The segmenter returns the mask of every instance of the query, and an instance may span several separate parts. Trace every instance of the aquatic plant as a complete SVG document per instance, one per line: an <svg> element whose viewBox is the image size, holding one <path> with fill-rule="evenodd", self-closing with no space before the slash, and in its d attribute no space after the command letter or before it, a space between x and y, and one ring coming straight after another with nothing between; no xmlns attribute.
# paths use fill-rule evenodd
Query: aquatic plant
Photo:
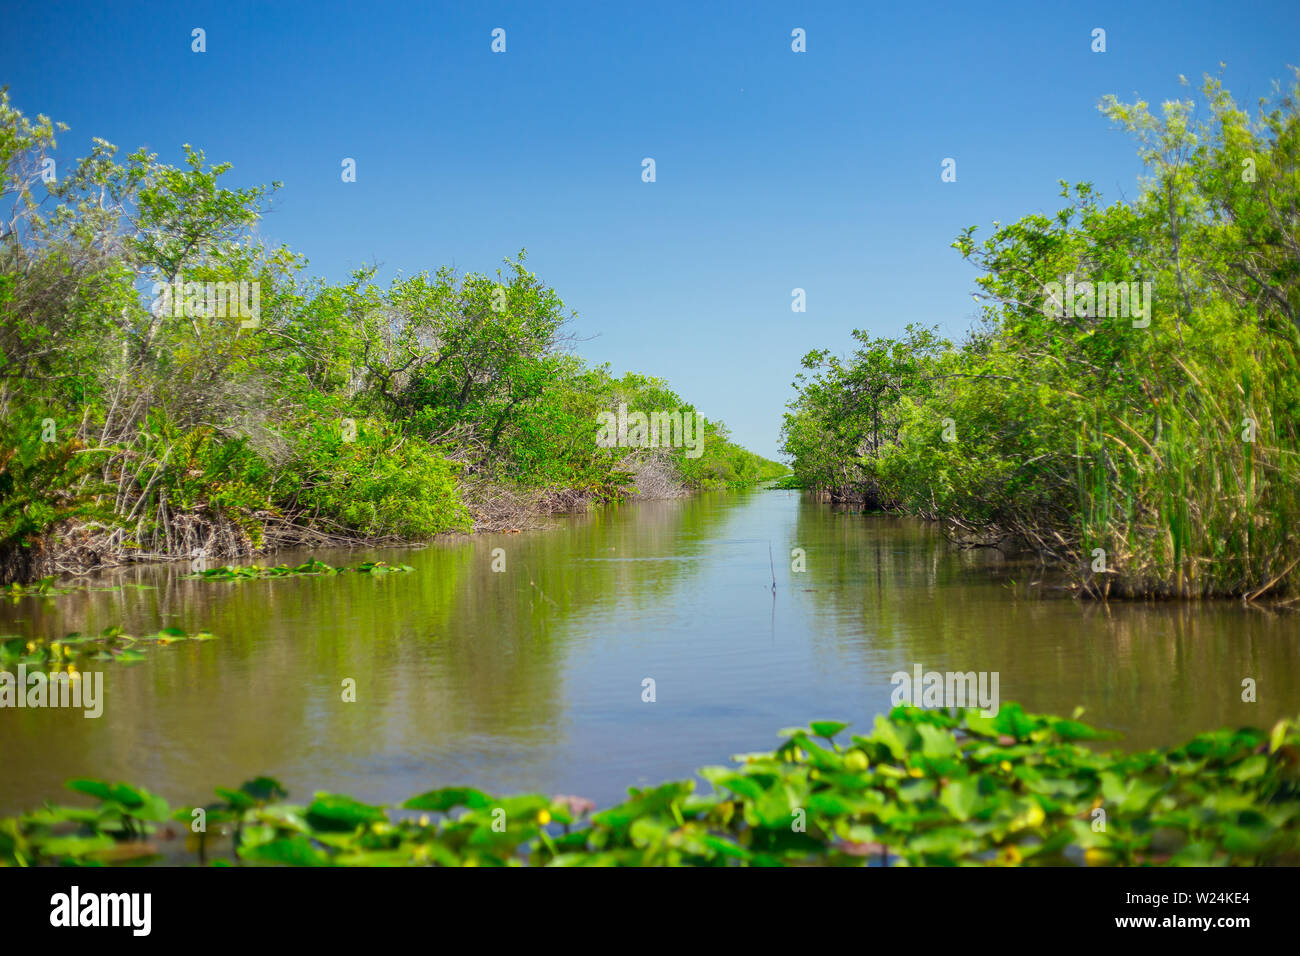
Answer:
<svg viewBox="0 0 1300 956"><path fill-rule="evenodd" d="M16 601L19 597L30 596L54 596L73 592L74 588L58 587L53 586L54 576L50 575L26 585L15 582L0 590L4 595Z"/></svg>
<svg viewBox="0 0 1300 956"><path fill-rule="evenodd" d="M0 864L96 865L155 861L182 851L168 844L183 835L199 862L257 864L322 866L421 865L703 865L1230 865L1300 863L1300 737L1294 720L1281 720L1269 733L1255 728L1204 733L1182 747L1122 754L1083 745L1106 736L1076 719L1026 714L1017 704L1005 704L993 718L978 712L900 708L877 718L870 734L839 742L847 725L829 720L785 732L782 746L699 771L712 792L697 794L694 779L630 790L626 802L593 814L591 802L570 796L522 795L498 798L471 788L440 788L412 797L393 812L343 795L320 792L306 805L284 803L284 787L262 776L235 790L218 789L215 803L175 810L142 788L77 779L68 787L99 800L97 808L52 805L0 821Z"/></svg>
<svg viewBox="0 0 1300 956"><path fill-rule="evenodd" d="M20 598L35 596L48 598L72 593L82 590L94 592L118 592L130 589L139 590L154 590L156 586L134 583L130 583L113 586L54 586L55 575L50 575L26 585L14 582L0 589L0 594L16 603Z"/></svg>
<svg viewBox="0 0 1300 956"><path fill-rule="evenodd" d="M165 628L155 633L141 636L132 636L119 627L109 627L97 634L72 633L62 638L30 637L0 634L0 670L23 665L28 668L71 668L89 661L98 662L137 663L145 658L144 651L150 646L164 646L183 641L210 641L216 636L204 631L189 633L177 628Z"/></svg>
<svg viewBox="0 0 1300 956"><path fill-rule="evenodd" d="M414 571L409 565L392 565L382 561L365 562L356 566L337 568L313 559L295 567L284 565L265 567L254 565L244 567L224 566L210 569L191 575L187 575L186 579L197 579L215 581L248 580L310 575L332 575L349 572L374 575Z"/></svg>

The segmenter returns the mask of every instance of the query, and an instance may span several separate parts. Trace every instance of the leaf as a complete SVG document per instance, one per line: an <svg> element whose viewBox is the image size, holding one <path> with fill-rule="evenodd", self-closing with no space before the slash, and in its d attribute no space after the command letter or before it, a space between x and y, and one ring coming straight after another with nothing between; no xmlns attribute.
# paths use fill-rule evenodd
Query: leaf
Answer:
<svg viewBox="0 0 1300 956"><path fill-rule="evenodd" d="M895 759L900 762L906 759L907 747L902 736L896 726L882 715L877 715L875 719L873 739L885 745Z"/></svg>
<svg viewBox="0 0 1300 956"><path fill-rule="evenodd" d="M917 728L922 741L921 754L929 759L937 759L956 756L958 752L957 742L951 734L928 724L919 724Z"/></svg>
<svg viewBox="0 0 1300 956"><path fill-rule="evenodd" d="M815 736L829 739L833 738L847 727L849 724L835 721L815 721L809 725Z"/></svg>
<svg viewBox="0 0 1300 956"><path fill-rule="evenodd" d="M732 775L710 781L716 785L723 787L738 795L752 800L760 798L765 788L754 778L739 774L730 774Z"/></svg>
<svg viewBox="0 0 1300 956"><path fill-rule="evenodd" d="M1066 741L1102 739L1113 735L1095 729L1087 725L1074 720L1058 720L1052 723L1053 730L1059 736Z"/></svg>
<svg viewBox="0 0 1300 956"><path fill-rule="evenodd" d="M492 805L492 798L481 791L469 788L445 788L431 791L409 799L401 805L403 809L442 812L446 812L458 806L463 806L473 809L481 809Z"/></svg>
<svg viewBox="0 0 1300 956"><path fill-rule="evenodd" d="M994 719L994 724L1000 732L1019 740L1023 740L1029 737L1035 727L1035 723L1023 710L1018 703L1011 702L1001 706L997 715Z"/></svg>
<svg viewBox="0 0 1300 956"><path fill-rule="evenodd" d="M1258 754L1247 757L1235 766L1230 775L1235 780L1241 782L1251 780L1261 776L1267 771L1268 761L1264 755Z"/></svg>
<svg viewBox="0 0 1300 956"><path fill-rule="evenodd" d="M939 802L949 809L955 818L964 822L970 818L979 798L979 784L977 778L969 777L951 781L944 787L939 797Z"/></svg>
<svg viewBox="0 0 1300 956"><path fill-rule="evenodd" d="M346 796L321 792L316 794L312 804L307 808L306 819L316 829L327 832L350 831L361 825L384 821L388 818L383 808L365 804Z"/></svg>
<svg viewBox="0 0 1300 956"><path fill-rule="evenodd" d="M1291 720L1285 718L1278 721L1271 730L1269 738L1269 754L1276 753L1285 741L1288 733L1294 726Z"/></svg>
<svg viewBox="0 0 1300 956"><path fill-rule="evenodd" d="M294 835L287 838L272 841L245 848L241 847L239 851L240 858L249 862L264 863L276 863L294 866L323 866L331 864L329 858L317 850L305 836Z"/></svg>
<svg viewBox="0 0 1300 956"><path fill-rule="evenodd" d="M112 799L112 786L106 782L92 779L75 779L64 784L70 789L94 797L103 801L108 801Z"/></svg>
<svg viewBox="0 0 1300 956"><path fill-rule="evenodd" d="M241 792L261 802L265 802L275 799L281 799L287 796L287 791L277 779L260 776L242 784L240 788Z"/></svg>

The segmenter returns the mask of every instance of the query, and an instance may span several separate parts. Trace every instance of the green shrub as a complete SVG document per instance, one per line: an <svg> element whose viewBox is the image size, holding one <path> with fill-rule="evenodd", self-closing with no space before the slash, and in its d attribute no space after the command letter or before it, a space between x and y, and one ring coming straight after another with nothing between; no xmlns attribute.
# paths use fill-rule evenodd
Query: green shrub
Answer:
<svg viewBox="0 0 1300 956"><path fill-rule="evenodd" d="M317 423L305 433L301 484L296 503L308 524L329 523L369 536L395 536L419 540L445 531L469 530L472 523L456 489L457 466L420 439L405 438L393 427L374 419L357 420L355 440L346 442L340 427Z"/></svg>

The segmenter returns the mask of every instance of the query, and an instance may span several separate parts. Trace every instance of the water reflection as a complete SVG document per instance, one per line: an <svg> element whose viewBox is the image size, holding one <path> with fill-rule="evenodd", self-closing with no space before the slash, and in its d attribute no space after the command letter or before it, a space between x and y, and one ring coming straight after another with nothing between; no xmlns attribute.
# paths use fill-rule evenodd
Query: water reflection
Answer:
<svg viewBox="0 0 1300 956"><path fill-rule="evenodd" d="M1093 722L1124 731L1129 745L1173 743L1214 725L1269 722L1300 709L1297 619L1232 604L1086 606L1042 587L1031 566L1004 564L989 552L953 552L923 523L845 512L780 491L625 506L563 521L548 532L444 541L418 550L313 553L336 566L376 558L413 565L414 574L224 582L185 581L180 567L136 568L104 581L152 587L21 600L0 610L0 631L57 635L121 624L137 634L166 626L211 630L219 640L157 649L141 665L105 669L106 712L98 721L56 710L0 710L0 814L35 804L78 775L138 782L177 801L204 800L212 790L263 773L279 776L299 799L320 787L383 802L453 782L500 791L574 792L608 804L630 784L648 784L775 743L778 727L831 716L864 726L889 705L890 674L920 663L926 670L999 671L1001 695L1034 709L1067 712L1082 703ZM1257 680L1259 703L1241 703L1241 680ZM806 551L806 573L791 571L792 548ZM646 677L656 680L656 702L640 699ZM345 678L356 681L356 704L342 701ZM497 548L504 552L505 571L491 570ZM307 554L276 555L293 564Z"/></svg>

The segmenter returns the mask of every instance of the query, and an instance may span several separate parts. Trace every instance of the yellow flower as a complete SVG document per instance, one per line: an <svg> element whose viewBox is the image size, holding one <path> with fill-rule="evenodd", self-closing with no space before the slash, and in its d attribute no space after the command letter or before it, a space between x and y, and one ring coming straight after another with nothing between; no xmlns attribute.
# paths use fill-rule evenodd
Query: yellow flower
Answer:
<svg viewBox="0 0 1300 956"><path fill-rule="evenodd" d="M1003 760L999 765L1000 769L1005 772L1009 772L1012 770L1012 766L1009 761Z"/></svg>
<svg viewBox="0 0 1300 956"><path fill-rule="evenodd" d="M908 772L909 776L916 778L920 778L924 776L923 771L918 768L909 768Z"/></svg>
<svg viewBox="0 0 1300 956"><path fill-rule="evenodd" d="M541 825L547 825L551 820L551 816L547 810L544 809L538 812L537 822Z"/></svg>

